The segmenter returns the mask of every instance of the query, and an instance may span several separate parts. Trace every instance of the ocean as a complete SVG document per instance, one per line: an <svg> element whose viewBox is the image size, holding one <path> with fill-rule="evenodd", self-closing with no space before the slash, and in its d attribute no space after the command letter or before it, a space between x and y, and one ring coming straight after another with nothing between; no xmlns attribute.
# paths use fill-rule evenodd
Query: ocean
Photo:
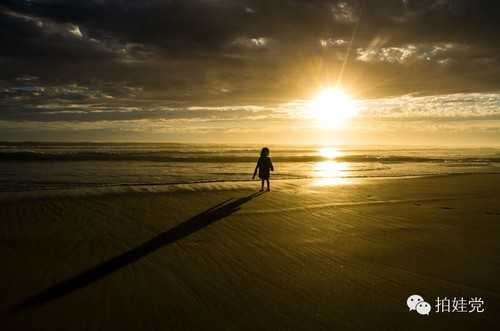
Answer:
<svg viewBox="0 0 500 331"><path fill-rule="evenodd" d="M143 143L0 143L0 193L54 190L72 190L108 187L152 186L188 183L250 181L259 154L260 146L239 145ZM419 148L351 146L271 146L271 156L276 170L272 175L272 180L311 178L321 185L333 185L348 178L426 176L474 173L500 173L500 149L482 148L455 149L449 148Z"/></svg>

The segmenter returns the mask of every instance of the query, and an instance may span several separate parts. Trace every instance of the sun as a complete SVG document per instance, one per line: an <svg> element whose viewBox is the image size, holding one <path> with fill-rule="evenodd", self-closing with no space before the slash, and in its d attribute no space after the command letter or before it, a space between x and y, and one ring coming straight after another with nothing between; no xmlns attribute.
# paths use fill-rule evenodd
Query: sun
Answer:
<svg viewBox="0 0 500 331"><path fill-rule="evenodd" d="M342 126L349 120L353 118L357 115L357 111L355 103L351 97L341 89L335 88L326 88L319 92L314 98L310 100L308 107L309 115L320 123L320 126L330 128L337 128Z"/></svg>
<svg viewBox="0 0 500 331"><path fill-rule="evenodd" d="M334 159L342 155L341 152L336 149L327 147L323 148L322 147L319 151L320 156L327 159Z"/></svg>

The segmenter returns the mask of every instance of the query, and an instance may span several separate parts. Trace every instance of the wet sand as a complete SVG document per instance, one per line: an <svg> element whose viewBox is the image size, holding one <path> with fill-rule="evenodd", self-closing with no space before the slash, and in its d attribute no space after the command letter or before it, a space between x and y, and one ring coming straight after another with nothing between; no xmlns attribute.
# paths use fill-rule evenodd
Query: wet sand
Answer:
<svg viewBox="0 0 500 331"><path fill-rule="evenodd" d="M393 179L362 179L325 187L309 180L275 181L272 193L256 194L257 182L180 185L161 192L130 191L121 193L56 195L44 198L20 197L0 200L0 234L2 270L0 285L0 329L5 330L442 330L490 330L498 327L500 306L500 175L457 175L444 177ZM412 294L420 294L434 307L436 297L481 297L485 302L485 313L434 313L424 317L408 310L405 299Z"/></svg>

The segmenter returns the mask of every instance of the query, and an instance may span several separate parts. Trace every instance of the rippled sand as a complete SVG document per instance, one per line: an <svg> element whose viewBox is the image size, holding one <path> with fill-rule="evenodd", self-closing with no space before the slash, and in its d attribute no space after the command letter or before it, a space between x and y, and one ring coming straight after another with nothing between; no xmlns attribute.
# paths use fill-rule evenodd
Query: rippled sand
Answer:
<svg viewBox="0 0 500 331"><path fill-rule="evenodd" d="M276 181L271 193L255 194L258 183L236 182L169 186L166 190L134 188L129 191L53 195L45 197L12 197L0 201L0 260L2 264L0 307L2 330L383 330L466 330L495 329L498 324L497 313L500 307L500 175L458 175L442 177L399 179L358 179L334 183L297 180ZM487 311L480 314L435 314L425 317L407 311L406 297L418 293L430 301L439 296L483 297Z"/></svg>

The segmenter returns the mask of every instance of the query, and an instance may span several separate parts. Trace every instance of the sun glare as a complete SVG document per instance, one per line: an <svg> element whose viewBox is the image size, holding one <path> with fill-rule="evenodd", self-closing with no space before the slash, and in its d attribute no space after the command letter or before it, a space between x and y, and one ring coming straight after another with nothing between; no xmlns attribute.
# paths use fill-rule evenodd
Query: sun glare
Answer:
<svg viewBox="0 0 500 331"><path fill-rule="evenodd" d="M347 183L347 179L343 177L348 169L348 165L345 163L341 163L330 160L331 161L327 161L319 162L314 165L314 174L319 178L313 183L317 186L331 186L336 185L343 184Z"/></svg>
<svg viewBox="0 0 500 331"><path fill-rule="evenodd" d="M351 97L346 93L340 89L334 88L328 88L319 92L309 103L309 109L310 115L318 121L322 127L329 128L336 128L342 126L350 119L356 116L357 112L355 104Z"/></svg>
<svg viewBox="0 0 500 331"><path fill-rule="evenodd" d="M324 158L331 159L333 159L341 155L341 152L333 148L322 148L319 150L319 154Z"/></svg>
<svg viewBox="0 0 500 331"><path fill-rule="evenodd" d="M328 160L317 162L314 166L314 175L319 178L315 182L315 186L328 186L342 184L347 182L344 178L344 172L348 170L348 167L346 163L341 163L336 161L337 158L343 154L335 148L325 147L319 150L319 155Z"/></svg>

